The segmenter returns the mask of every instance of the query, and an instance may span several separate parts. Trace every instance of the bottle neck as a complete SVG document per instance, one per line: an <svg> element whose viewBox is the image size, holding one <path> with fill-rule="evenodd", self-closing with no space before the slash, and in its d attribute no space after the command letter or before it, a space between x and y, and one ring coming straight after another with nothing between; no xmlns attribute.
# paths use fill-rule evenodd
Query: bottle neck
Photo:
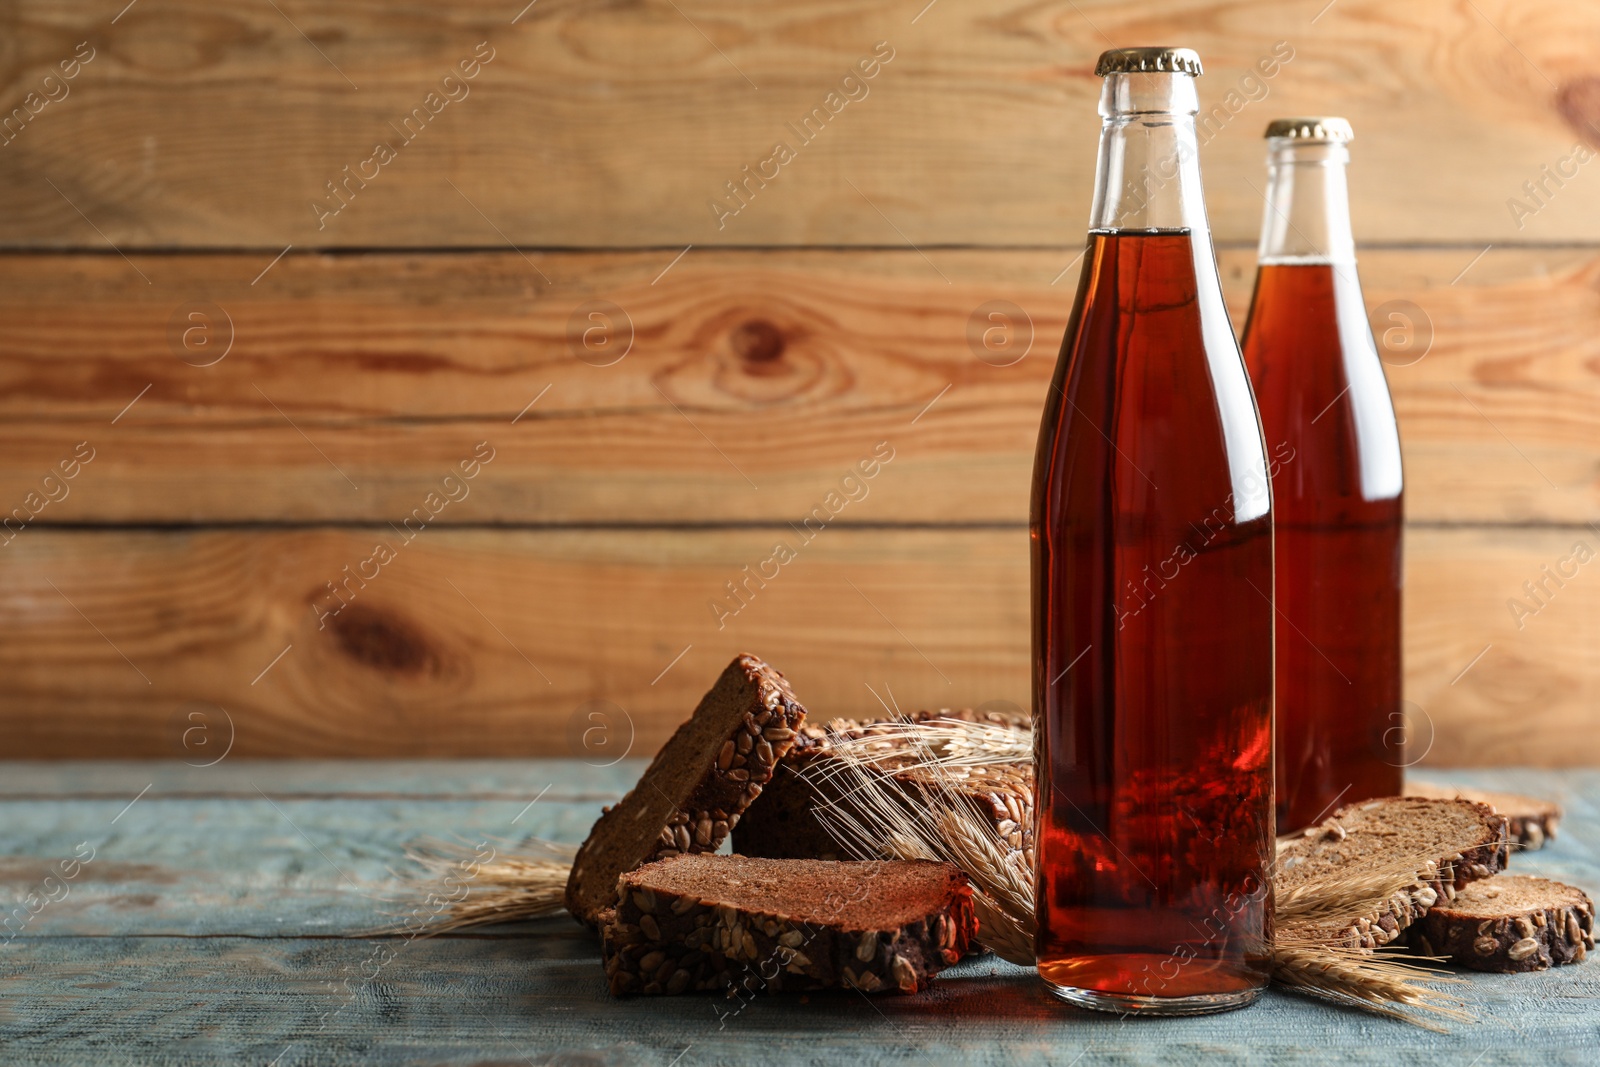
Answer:
<svg viewBox="0 0 1600 1067"><path fill-rule="evenodd" d="M1202 196L1195 117L1199 107L1194 77L1177 73L1112 73L1104 78L1098 112L1103 118L1090 229L1095 232L1185 230L1204 237L1209 251L1209 233Z"/></svg>
<svg viewBox="0 0 1600 1067"><path fill-rule="evenodd" d="M1103 121L1090 230L1096 234L1174 232L1186 234L1193 273L1193 305L1212 389L1221 410L1249 414L1224 420L1234 522L1244 523L1268 514L1270 502L1261 433L1233 329L1228 317L1204 205L1196 136L1197 93L1193 76L1174 73L1112 73L1104 79L1100 105ZM1117 284L1097 271L1085 271L1082 285ZM1168 297L1181 291L1184 286L1174 283L1167 288ZM1138 304L1135 292L1123 295Z"/></svg>
<svg viewBox="0 0 1600 1067"><path fill-rule="evenodd" d="M1340 142L1299 141L1290 137L1269 139L1269 172L1267 196L1258 256L1261 265L1312 264L1355 264L1355 252L1349 212L1346 172L1349 155L1347 147Z"/></svg>

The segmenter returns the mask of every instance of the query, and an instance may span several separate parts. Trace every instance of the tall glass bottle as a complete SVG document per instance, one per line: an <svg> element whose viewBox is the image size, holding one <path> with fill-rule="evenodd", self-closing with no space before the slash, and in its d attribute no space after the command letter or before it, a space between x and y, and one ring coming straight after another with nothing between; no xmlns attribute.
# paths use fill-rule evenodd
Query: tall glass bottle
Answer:
<svg viewBox="0 0 1600 1067"><path fill-rule="evenodd" d="M1404 721L1401 706L1401 595L1402 475L1399 439L1392 403L1368 321L1357 273L1346 186L1350 126L1344 119L1322 118L1277 119L1267 129L1270 171L1255 290L1242 346L1259 404L1273 475L1278 623L1276 654L1277 744L1277 815L1280 833L1311 825L1339 804L1402 791Z"/></svg>
<svg viewBox="0 0 1600 1067"><path fill-rule="evenodd" d="M1035 460L1032 503L1033 679L1037 782L1036 949L1040 974L1054 993L1075 1004L1123 1012L1194 1013L1247 1005L1267 983L1272 921L1272 521L1263 441L1248 379L1226 312L1203 203L1195 133L1197 56L1185 48L1111 50L1100 57L1102 130L1086 260L1045 410Z"/></svg>

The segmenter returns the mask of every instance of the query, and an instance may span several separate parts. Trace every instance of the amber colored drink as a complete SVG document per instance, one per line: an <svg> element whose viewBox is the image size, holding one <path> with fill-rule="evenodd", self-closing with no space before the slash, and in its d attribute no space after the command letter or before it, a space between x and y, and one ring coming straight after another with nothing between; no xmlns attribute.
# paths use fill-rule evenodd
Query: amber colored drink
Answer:
<svg viewBox="0 0 1600 1067"><path fill-rule="evenodd" d="M1401 698L1401 571L1403 479L1399 435L1383 368L1368 321L1357 271L1346 178L1352 129L1341 117L1275 118L1267 128L1269 170L1256 287L1242 342L1270 455L1276 527L1277 822L1280 834L1314 824L1339 805L1402 792L1402 768L1422 754L1410 749Z"/></svg>
<svg viewBox="0 0 1600 1067"><path fill-rule="evenodd" d="M1243 351L1254 386L1273 466L1278 624L1276 655L1277 737L1277 815L1280 833L1313 824L1339 804L1401 792L1405 729L1401 706L1400 644L1402 507L1394 417L1353 264L1265 264L1259 270Z"/></svg>
<svg viewBox="0 0 1600 1067"><path fill-rule="evenodd" d="M1038 965L1042 977L1065 999L1128 1010L1204 1011L1246 1002L1266 983L1271 934L1272 778L1272 531L1260 434L1238 350L1227 327L1213 267L1197 282L1196 248L1213 253L1187 232L1094 232L1046 409L1035 464L1031 530L1034 583L1034 685L1039 777L1037 848Z"/></svg>

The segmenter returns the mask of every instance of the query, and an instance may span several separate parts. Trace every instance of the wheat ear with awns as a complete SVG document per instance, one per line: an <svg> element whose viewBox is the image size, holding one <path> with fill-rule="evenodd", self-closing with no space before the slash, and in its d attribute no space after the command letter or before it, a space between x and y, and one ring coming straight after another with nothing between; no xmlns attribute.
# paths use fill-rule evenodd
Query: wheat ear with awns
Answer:
<svg viewBox="0 0 1600 1067"><path fill-rule="evenodd" d="M420 934L430 936L472 927L534 920L565 913L565 891L575 847L534 839L511 846L523 851L511 855L494 848L490 857L464 845L427 841L408 850L408 857L423 869L422 886L439 883L446 892L430 896L450 901Z"/></svg>

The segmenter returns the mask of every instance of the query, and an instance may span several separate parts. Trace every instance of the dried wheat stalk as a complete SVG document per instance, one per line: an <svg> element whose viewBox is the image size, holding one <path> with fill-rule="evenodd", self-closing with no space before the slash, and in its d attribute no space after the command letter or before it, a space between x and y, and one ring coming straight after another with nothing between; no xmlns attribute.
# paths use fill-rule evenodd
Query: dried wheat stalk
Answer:
<svg viewBox="0 0 1600 1067"><path fill-rule="evenodd" d="M1372 1011L1434 1030L1442 1030L1425 1019L1397 1009L1400 1004L1464 1023L1476 1021L1459 999L1417 984L1418 979L1438 983L1460 983L1465 981L1420 965L1420 958L1403 956L1388 948L1377 952L1279 936L1274 940L1272 980L1290 990L1346 1006Z"/></svg>
<svg viewBox="0 0 1600 1067"><path fill-rule="evenodd" d="M1395 902L1395 911L1404 911L1416 890L1436 878L1438 870L1436 857L1419 854L1395 858L1374 869L1346 872L1338 881L1312 883L1278 891L1275 895L1275 908L1279 924L1311 924L1342 919L1352 914L1376 914L1387 902ZM1470 842L1462 845L1458 851L1465 851L1471 847Z"/></svg>
<svg viewBox="0 0 1600 1067"><path fill-rule="evenodd" d="M432 929L432 933L441 933L473 926L530 920L565 913L565 890L570 870L570 862L541 859L529 860L509 856L503 861L482 866L479 877L482 885L449 910Z"/></svg>
<svg viewBox="0 0 1600 1067"><path fill-rule="evenodd" d="M871 732L858 737L835 735L830 738L830 752L870 761L887 754L903 757L908 751L915 752L915 764L919 766L982 766L1003 763L1021 764L1031 762L1033 756L1031 732L1025 729L956 719L934 719L917 722L895 719L871 724Z"/></svg>
<svg viewBox="0 0 1600 1067"><path fill-rule="evenodd" d="M450 843L424 842L408 850L408 857L426 872L421 885L450 879L453 890L446 904L438 908L419 936L431 936L470 927L533 920L563 913L565 892L574 847L534 838L513 845L521 854L504 854L494 848L492 858L484 859L481 851ZM464 886L466 895L453 899ZM386 932L398 932L399 923Z"/></svg>

